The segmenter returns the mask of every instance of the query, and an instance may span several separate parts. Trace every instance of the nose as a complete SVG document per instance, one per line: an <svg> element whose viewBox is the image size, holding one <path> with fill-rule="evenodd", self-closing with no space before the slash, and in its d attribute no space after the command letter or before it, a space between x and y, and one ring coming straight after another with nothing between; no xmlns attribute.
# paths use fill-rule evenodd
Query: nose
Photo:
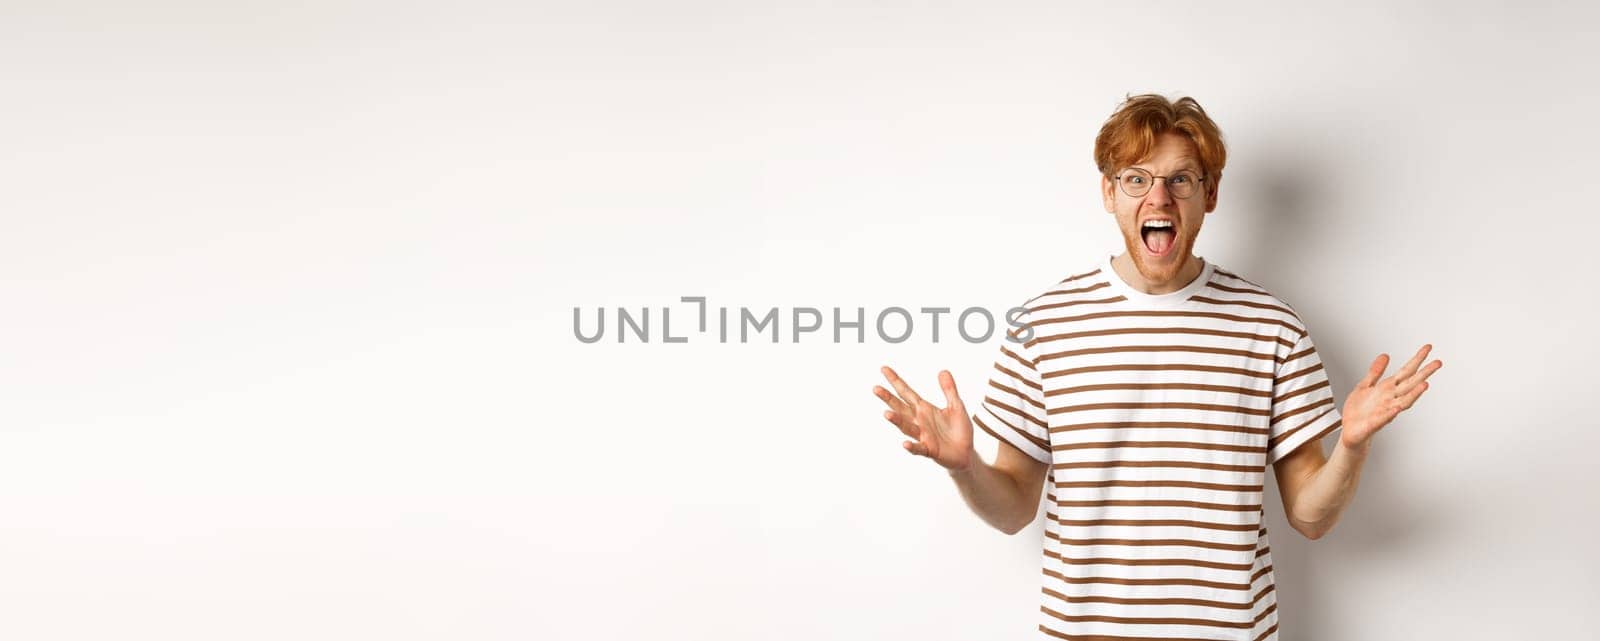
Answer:
<svg viewBox="0 0 1600 641"><path fill-rule="evenodd" d="M1157 178L1151 186L1146 196L1146 201L1157 207L1164 207L1173 204L1173 199L1167 186L1165 178Z"/></svg>

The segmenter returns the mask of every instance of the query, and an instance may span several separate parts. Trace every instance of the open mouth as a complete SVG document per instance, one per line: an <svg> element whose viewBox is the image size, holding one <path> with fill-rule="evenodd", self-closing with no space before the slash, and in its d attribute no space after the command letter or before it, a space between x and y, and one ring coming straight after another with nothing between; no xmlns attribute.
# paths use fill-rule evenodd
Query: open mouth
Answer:
<svg viewBox="0 0 1600 641"><path fill-rule="evenodd" d="M1153 256L1163 256L1170 252L1175 243L1176 235L1175 225L1169 221L1148 221L1141 228L1141 235L1146 248Z"/></svg>

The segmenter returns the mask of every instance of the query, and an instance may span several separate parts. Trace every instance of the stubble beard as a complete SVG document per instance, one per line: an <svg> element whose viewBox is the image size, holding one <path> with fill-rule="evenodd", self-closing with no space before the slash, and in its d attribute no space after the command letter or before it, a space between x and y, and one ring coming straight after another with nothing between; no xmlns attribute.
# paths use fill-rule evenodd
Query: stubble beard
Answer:
<svg viewBox="0 0 1600 641"><path fill-rule="evenodd" d="M1189 256L1193 236L1187 233L1176 237L1169 254L1169 262L1152 263L1146 260L1148 250L1144 244L1142 234L1136 229L1130 234L1124 231L1126 250L1132 259L1137 270L1145 280L1152 284L1162 284L1171 282L1181 274L1191 260Z"/></svg>

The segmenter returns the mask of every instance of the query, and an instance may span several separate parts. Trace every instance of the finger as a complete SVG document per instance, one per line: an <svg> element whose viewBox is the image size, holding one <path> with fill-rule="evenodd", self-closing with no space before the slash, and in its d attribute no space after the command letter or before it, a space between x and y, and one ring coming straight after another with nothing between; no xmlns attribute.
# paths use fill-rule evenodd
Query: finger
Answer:
<svg viewBox="0 0 1600 641"><path fill-rule="evenodd" d="M1431 344L1425 344L1402 368L1396 375L1397 378L1403 380L1407 379L1413 375L1425 358L1427 354L1431 349Z"/></svg>
<svg viewBox="0 0 1600 641"><path fill-rule="evenodd" d="M940 372L940 379L941 387L947 403L947 407L961 409L962 405L953 376L947 369Z"/></svg>
<svg viewBox="0 0 1600 641"><path fill-rule="evenodd" d="M919 427L922 439L928 442L930 446L937 447L938 443L944 440L949 432L949 427L943 411L939 410L928 403L924 402L920 406L916 421Z"/></svg>
<svg viewBox="0 0 1600 641"><path fill-rule="evenodd" d="M928 456L928 450L918 442L902 442L902 447L913 455Z"/></svg>
<svg viewBox="0 0 1600 641"><path fill-rule="evenodd" d="M884 414L885 419L896 426L904 435L914 438L920 438L921 429L914 421L903 415L895 413L887 410Z"/></svg>
<svg viewBox="0 0 1600 641"><path fill-rule="evenodd" d="M1422 383L1410 392L1406 394L1399 399L1401 409L1409 409L1416 401L1430 386L1426 383Z"/></svg>
<svg viewBox="0 0 1600 641"><path fill-rule="evenodd" d="M885 376L898 393L900 397L909 405L914 406L918 405L921 399L898 375L893 369L887 366L883 366L882 370Z"/></svg>
<svg viewBox="0 0 1600 641"><path fill-rule="evenodd" d="M892 411L899 413L910 413L910 408L886 389L875 385L873 388L874 395L881 399Z"/></svg>
<svg viewBox="0 0 1600 641"><path fill-rule="evenodd" d="M1359 387L1368 387L1373 386L1382 375L1387 367L1388 363L1388 355L1381 353L1372 363L1367 374L1357 385Z"/></svg>
<svg viewBox="0 0 1600 641"><path fill-rule="evenodd" d="M933 430L938 430L937 415L937 411L930 403L922 402L916 406L915 420L919 427L925 428Z"/></svg>
<svg viewBox="0 0 1600 641"><path fill-rule="evenodd" d="M1441 368L1442 368L1442 361L1435 360L1406 380L1404 389L1408 390L1412 387L1424 381Z"/></svg>

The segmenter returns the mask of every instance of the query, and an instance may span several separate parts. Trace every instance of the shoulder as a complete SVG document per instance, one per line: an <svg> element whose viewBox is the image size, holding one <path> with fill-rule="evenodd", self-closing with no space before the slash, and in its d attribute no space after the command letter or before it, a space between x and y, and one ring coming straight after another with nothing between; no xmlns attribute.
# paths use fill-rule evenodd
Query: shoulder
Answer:
<svg viewBox="0 0 1600 641"><path fill-rule="evenodd" d="M1029 316L1036 316L1046 311L1089 300L1102 299L1110 296L1104 267L1096 265L1084 267L1057 278L1047 286L1037 291L1021 305Z"/></svg>
<svg viewBox="0 0 1600 641"><path fill-rule="evenodd" d="M1097 266L1075 271L1064 277L1060 277L1030 297L1022 305L1030 313L1036 313L1057 307L1065 302L1085 301L1085 299L1100 299L1107 296L1106 290L1111 285L1106 279L1106 269Z"/></svg>
<svg viewBox="0 0 1600 641"><path fill-rule="evenodd" d="M1193 300L1236 311L1247 310L1251 316L1272 320L1288 330L1294 340L1298 340L1308 332L1306 324L1296 309L1288 302L1258 282L1248 278L1238 272L1219 265L1213 265L1213 272L1205 290L1195 296Z"/></svg>
<svg viewBox="0 0 1600 641"><path fill-rule="evenodd" d="M1084 306L1116 300L1116 295L1110 291L1104 268L1096 265L1085 265L1045 280L1044 284L1033 289L1022 303L1007 312L1015 333L1025 337L1024 341L1032 344L1037 338L1041 323L1046 326L1057 325L1073 314L1085 310Z"/></svg>

